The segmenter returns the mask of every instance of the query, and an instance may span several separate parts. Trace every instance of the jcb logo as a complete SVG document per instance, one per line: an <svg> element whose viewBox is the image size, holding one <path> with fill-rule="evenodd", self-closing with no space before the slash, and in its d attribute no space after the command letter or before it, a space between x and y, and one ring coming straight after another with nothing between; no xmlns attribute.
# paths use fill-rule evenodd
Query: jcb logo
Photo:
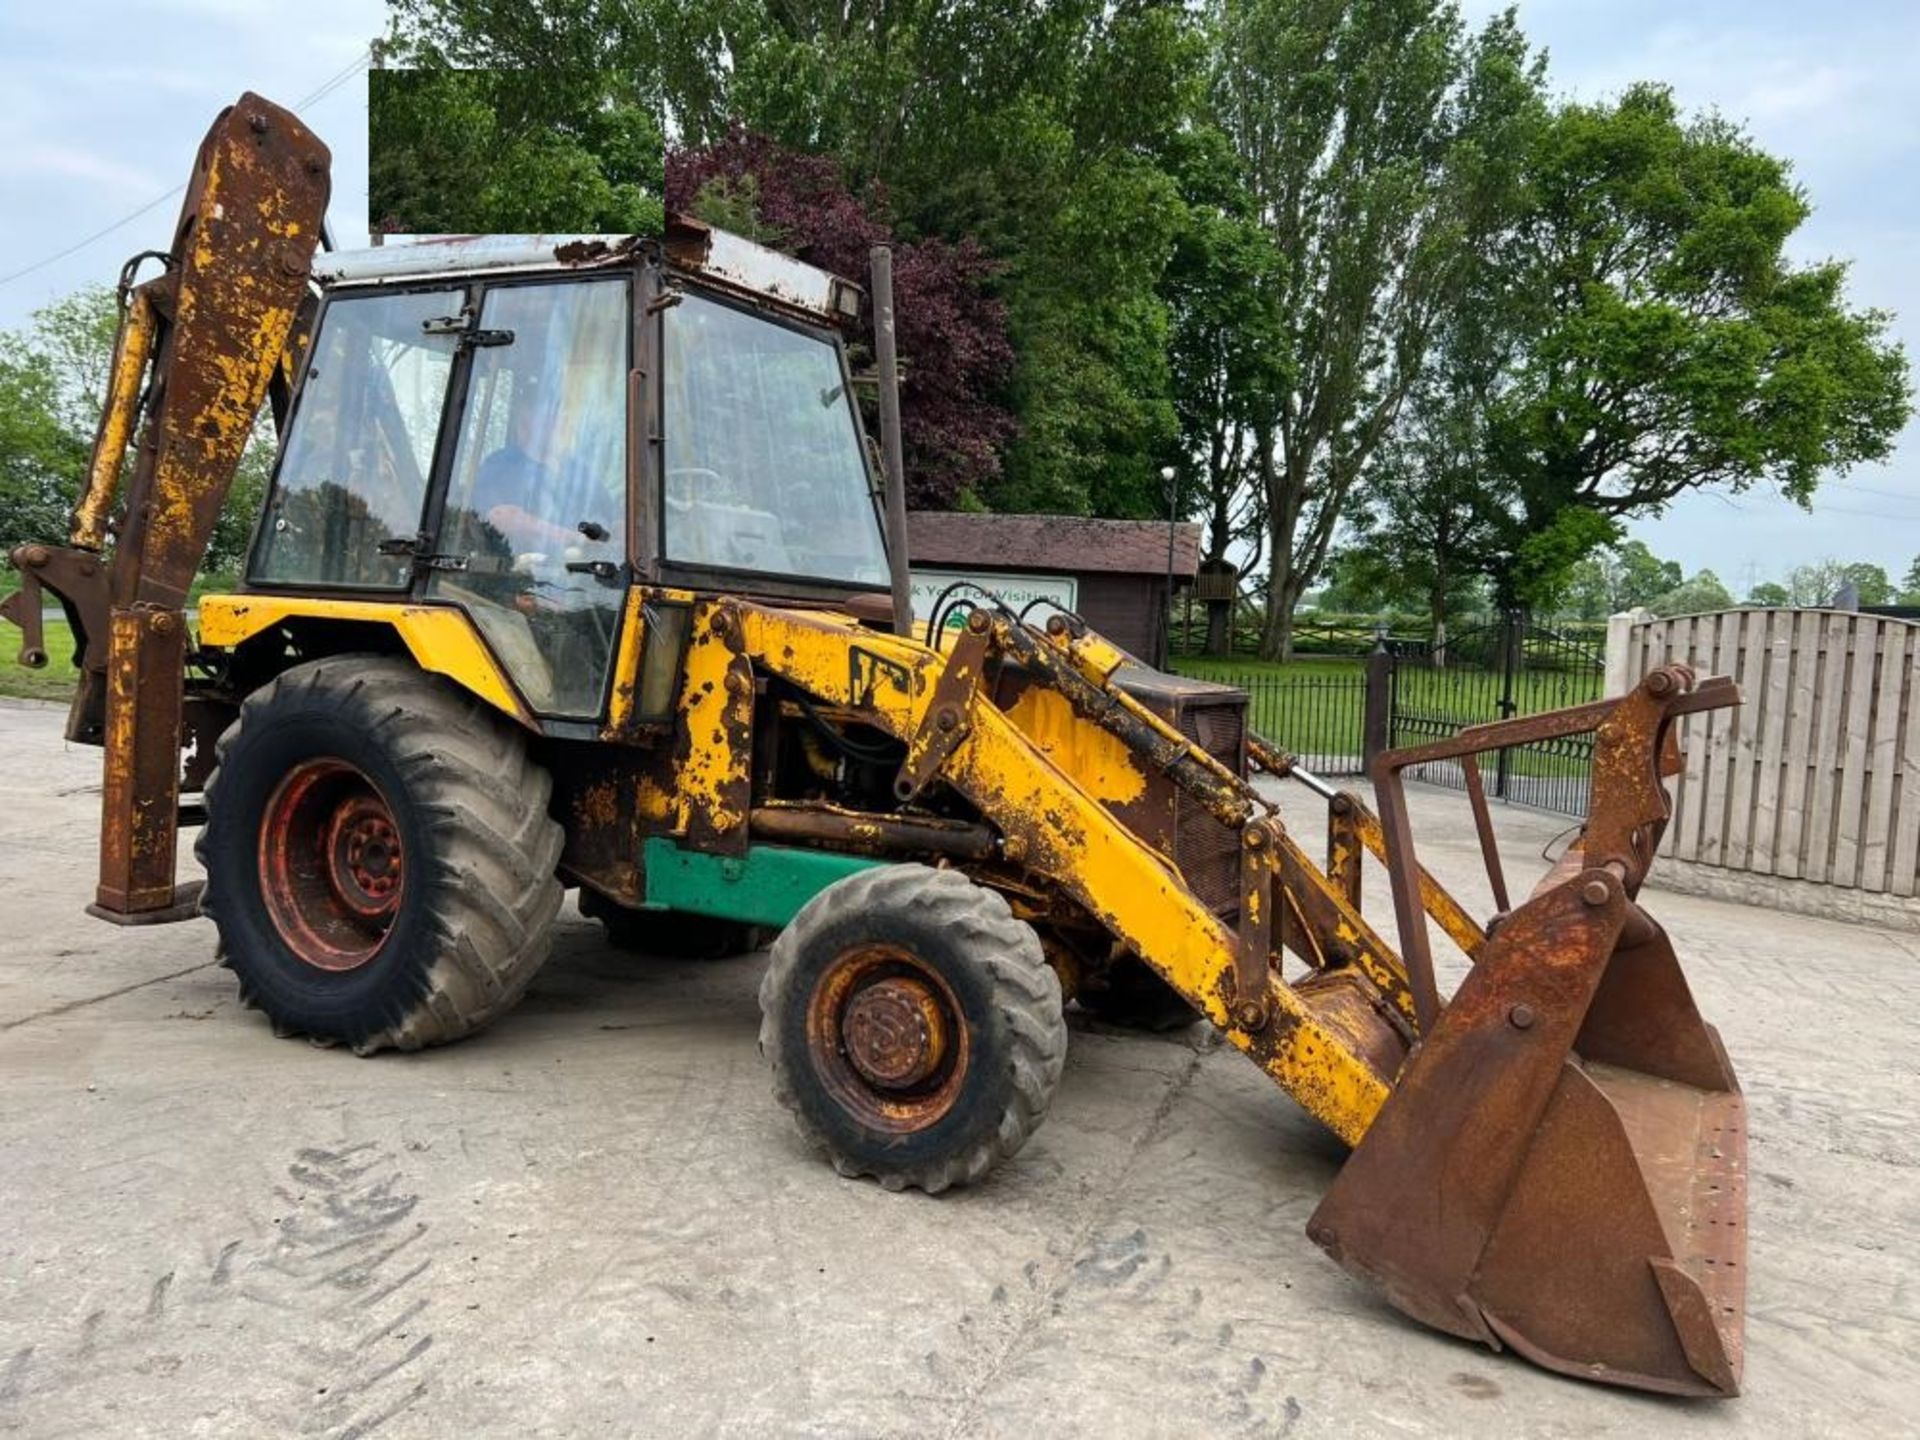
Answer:
<svg viewBox="0 0 1920 1440"><path fill-rule="evenodd" d="M849 695L852 703L860 705L875 705L876 691L883 680L904 696L911 696L911 673L906 666L856 646L849 651L850 679Z"/></svg>

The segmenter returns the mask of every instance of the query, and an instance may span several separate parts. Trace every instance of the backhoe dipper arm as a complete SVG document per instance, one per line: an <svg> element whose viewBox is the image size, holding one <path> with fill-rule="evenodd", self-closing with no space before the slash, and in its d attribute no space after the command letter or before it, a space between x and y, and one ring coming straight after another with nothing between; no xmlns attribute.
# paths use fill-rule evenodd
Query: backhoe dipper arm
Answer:
<svg viewBox="0 0 1920 1440"><path fill-rule="evenodd" d="M7 617L20 621L45 587L57 594L74 623L81 677L69 721L69 737L105 746L100 884L93 913L125 923L170 918L180 909L174 878L184 677L189 641L183 606L231 485L254 421L289 342L301 307L329 193L330 152L293 114L249 92L216 120L199 150L163 275L131 291L124 307L106 406L67 546L18 546L11 558L27 582ZM109 560L100 559L124 452L131 439L135 454L116 545Z"/></svg>

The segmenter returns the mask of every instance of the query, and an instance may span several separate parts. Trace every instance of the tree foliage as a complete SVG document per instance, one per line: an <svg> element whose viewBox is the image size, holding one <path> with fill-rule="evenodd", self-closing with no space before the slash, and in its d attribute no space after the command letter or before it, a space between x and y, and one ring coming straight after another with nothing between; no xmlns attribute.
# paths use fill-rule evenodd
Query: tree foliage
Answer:
<svg viewBox="0 0 1920 1440"><path fill-rule="evenodd" d="M61 385L58 370L32 334L0 334L0 551L25 541L61 538L87 458L86 444L61 422Z"/></svg>
<svg viewBox="0 0 1920 1440"><path fill-rule="evenodd" d="M1920 557L1916 557L1910 564L1900 583L1900 587L1895 599L1899 605L1920 607Z"/></svg>
<svg viewBox="0 0 1920 1440"><path fill-rule="evenodd" d="M108 286L86 286L38 310L23 331L0 332L0 553L25 540L64 541L88 468L106 390L119 316L114 292ZM261 422L250 439L203 563L208 571L232 570L244 555L273 461L274 445L270 423Z"/></svg>
<svg viewBox="0 0 1920 1440"><path fill-rule="evenodd" d="M1702 569L1680 584L1654 597L1646 607L1658 615L1667 616L1704 613L1732 608L1733 596L1711 569Z"/></svg>
<svg viewBox="0 0 1920 1440"><path fill-rule="evenodd" d="M1568 523L1602 538L1606 527L1568 518L1580 512L1610 521L1656 512L1681 494L1705 487L1736 493L1761 483L1805 504L1821 476L1883 457L1909 412L1906 359L1885 337L1888 315L1846 307L1843 266L1832 262L1798 268L1785 258L1785 244L1809 212L1782 161L1759 151L1737 127L1715 115L1684 119L1668 90L1642 84L1610 104L1562 106L1542 128L1528 159L1526 207L1497 252L1507 286L1500 319L1514 334L1514 358L1489 409L1488 469L1513 491L1506 588L1525 589L1528 543Z"/></svg>
<svg viewBox="0 0 1920 1440"><path fill-rule="evenodd" d="M1293 609L1325 561L1357 484L1379 456L1448 318L1474 283L1482 238L1504 220L1513 192L1513 157L1539 103L1537 70L1509 16L1469 36L1454 5L1426 0L1218 0L1209 10L1216 37L1212 104L1243 165L1263 225L1281 258L1275 296L1284 386L1268 394L1253 427L1254 463L1268 518L1270 582L1263 654L1286 652Z"/></svg>
<svg viewBox="0 0 1920 1440"><path fill-rule="evenodd" d="M1665 89L1639 85L1614 102L1538 111L1527 131L1515 208L1475 246L1482 260L1446 317L1429 367L1396 420L1398 439L1384 446L1356 520L1383 511L1421 522L1377 531L1391 561L1404 568L1475 566L1493 581L1500 605L1593 608L1599 589L1618 589L1584 562L1620 540L1623 520L1651 514L1695 488L1737 492L1761 484L1806 503L1821 476L1885 456L1909 409L1905 355L1886 338L1887 315L1847 308L1842 265L1793 266L1784 246L1808 211L1783 162L1761 152L1734 126L1715 116L1684 119ZM1450 416L1466 479L1456 485L1427 458L1411 476L1398 458L1432 450L1436 414ZM1677 572L1661 590L1635 594L1637 605L1680 587Z"/></svg>
<svg viewBox="0 0 1920 1440"><path fill-rule="evenodd" d="M1565 592L1566 610L1582 619L1597 619L1641 607L1652 607L1655 599L1678 589L1685 579L1680 563L1659 558L1642 540L1630 539L1591 553L1570 566Z"/></svg>
<svg viewBox="0 0 1920 1440"><path fill-rule="evenodd" d="M1285 652L1292 610L1338 552L1344 584L1367 572L1425 605L1437 623L1485 582L1502 605L1643 603L1684 587L1677 573L1656 589L1625 579L1624 525L1695 489L1772 489L1805 503L1822 476L1883 457L1908 413L1906 365L1881 313L1849 304L1843 264L1794 265L1784 255L1810 204L1785 166L1720 116L1686 115L1658 84L1591 105L1550 100L1543 65L1508 12L1473 30L1453 0L895 0L395 0L395 51L415 64L626 76L630 94L653 99L687 154L719 157L694 187L702 213L857 274L875 225L906 249L944 244L952 306L916 335L902 285L910 457L918 502L1142 517L1176 506L1207 521L1207 554L1265 566L1266 652ZM450 103L431 134L458 168L491 121ZM1004 308L1004 345L940 347L987 296ZM781 210L811 184L813 219Z"/></svg>
<svg viewBox="0 0 1920 1440"><path fill-rule="evenodd" d="M455 69L375 70L369 78L369 208L375 229L409 233L658 232L662 217L661 186L662 138L650 88L619 71L551 68L536 70Z"/></svg>
<svg viewBox="0 0 1920 1440"><path fill-rule="evenodd" d="M1799 606L1822 607L1832 605L1846 587L1853 586L1859 605L1882 605L1890 603L1895 599L1895 589L1884 567L1868 562L1846 562L1828 558L1796 567L1787 576L1786 589L1792 604Z"/></svg>

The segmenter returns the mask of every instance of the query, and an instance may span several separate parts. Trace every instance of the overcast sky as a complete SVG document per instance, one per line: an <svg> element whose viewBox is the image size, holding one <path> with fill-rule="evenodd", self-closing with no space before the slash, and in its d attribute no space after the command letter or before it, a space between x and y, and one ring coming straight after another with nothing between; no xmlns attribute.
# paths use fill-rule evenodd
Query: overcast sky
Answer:
<svg viewBox="0 0 1920 1440"><path fill-rule="evenodd" d="M0 279L0 328L22 325L32 310L88 281L111 282L126 254L167 245L193 148L216 111L249 87L285 105L300 101L350 69L385 24L381 0L121 0L18 0L0 10L0 277L11 276L166 195L139 219L19 279ZM1793 244L1797 257L1851 259L1853 302L1896 311L1896 330L1916 356L1920 349L1920 6L1909 0L1685 0L1519 0L1522 23L1533 42L1549 49L1555 89L1594 99L1641 78L1670 82L1686 106L1713 106L1746 123L1763 146L1791 160L1817 209ZM1801 562L1828 557L1874 560L1898 575L1920 551L1920 427L1910 427L1892 461L1827 484L1811 516L1772 496L1695 497L1634 528L1657 551L1693 570L1710 566L1738 593ZM335 154L332 224L343 245L365 243L365 74L356 74L302 112ZM1501 8L1490 0L1465 0L1475 19Z"/></svg>

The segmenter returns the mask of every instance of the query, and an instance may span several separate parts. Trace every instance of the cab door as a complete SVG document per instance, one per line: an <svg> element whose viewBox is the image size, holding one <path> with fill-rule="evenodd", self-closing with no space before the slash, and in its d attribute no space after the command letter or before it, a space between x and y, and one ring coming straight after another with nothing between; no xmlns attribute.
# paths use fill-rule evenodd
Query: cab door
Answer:
<svg viewBox="0 0 1920 1440"><path fill-rule="evenodd" d="M471 352L435 535L425 596L460 603L469 612L531 709L543 717L579 721L602 717L628 579L628 375L632 364L630 278L625 275L495 282L483 289L474 327L464 341Z"/></svg>

